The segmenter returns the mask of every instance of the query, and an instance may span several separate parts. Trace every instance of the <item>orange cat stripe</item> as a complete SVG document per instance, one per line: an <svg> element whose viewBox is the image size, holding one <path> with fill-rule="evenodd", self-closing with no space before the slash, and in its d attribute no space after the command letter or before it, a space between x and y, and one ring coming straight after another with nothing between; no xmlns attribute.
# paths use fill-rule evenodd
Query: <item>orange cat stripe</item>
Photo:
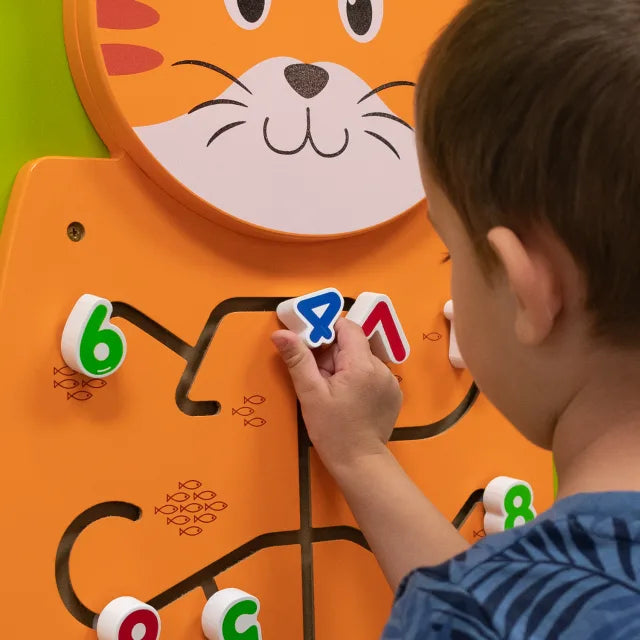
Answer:
<svg viewBox="0 0 640 640"><path fill-rule="evenodd" d="M103 44L102 49L107 71L110 76L129 75L143 73L154 69L162 65L164 61L163 55L156 50L141 46L126 44Z"/></svg>
<svg viewBox="0 0 640 640"><path fill-rule="evenodd" d="M97 4L97 10L98 26L102 28L127 30L132 29L140 29L152 26L159 22L160 16L156 10L144 3L137 0L96 0Z"/></svg>

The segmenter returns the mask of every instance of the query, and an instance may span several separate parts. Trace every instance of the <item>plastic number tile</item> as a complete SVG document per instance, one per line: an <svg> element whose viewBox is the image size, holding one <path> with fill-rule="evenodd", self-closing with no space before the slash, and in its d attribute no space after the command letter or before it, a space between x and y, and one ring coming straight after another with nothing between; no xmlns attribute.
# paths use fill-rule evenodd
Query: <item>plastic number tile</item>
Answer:
<svg viewBox="0 0 640 640"><path fill-rule="evenodd" d="M277 314L281 322L291 330L299 335L309 348L315 348L325 344L331 344L335 339L335 332L334 327L344 307L344 299L340 292L333 288L328 288L282 302L277 309Z"/></svg>
<svg viewBox="0 0 640 640"><path fill-rule="evenodd" d="M92 378L104 378L116 372L125 360L127 348L125 336L121 330L110 322L113 309L110 301L85 293L76 303L67 321L63 332L61 348L63 359L69 367Z"/></svg>
<svg viewBox="0 0 640 640"><path fill-rule="evenodd" d="M205 607L202 616L202 627L207 640L262 640L262 633L258 618L260 603L257 598L239 589L231 588L218 591L210 598Z"/></svg>
<svg viewBox="0 0 640 640"><path fill-rule="evenodd" d="M449 359L453 367L461 369L465 369L466 365L459 348L454 323L454 310L453 301L449 300L445 305L444 310L444 315L450 322L450 332L449 355Z"/></svg>
<svg viewBox="0 0 640 640"><path fill-rule="evenodd" d="M525 481L505 476L494 478L485 489L483 500L485 508L484 528L487 533L495 533L511 529L525 524L533 520L537 514L533 505L534 497L531 485Z"/></svg>
<svg viewBox="0 0 640 640"><path fill-rule="evenodd" d="M159 640L161 628L160 618L157 611L148 605L132 597L120 597L108 604L99 616L96 629L99 640Z"/></svg>
<svg viewBox="0 0 640 640"><path fill-rule="evenodd" d="M392 303L387 295L369 292L365 292L359 295L346 317L362 327L365 334L370 341L372 352L383 361L399 364L407 360L410 354L410 348L403 329Z"/></svg>

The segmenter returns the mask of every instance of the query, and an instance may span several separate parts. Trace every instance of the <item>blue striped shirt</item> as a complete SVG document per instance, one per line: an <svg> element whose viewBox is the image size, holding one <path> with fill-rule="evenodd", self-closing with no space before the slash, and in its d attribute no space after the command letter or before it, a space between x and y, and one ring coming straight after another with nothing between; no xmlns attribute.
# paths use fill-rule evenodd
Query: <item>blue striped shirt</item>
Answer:
<svg viewBox="0 0 640 640"><path fill-rule="evenodd" d="M483 539L463 554L439 566L414 570L401 584L382 640L492 640L496 639L557 640L630 640L640 637L640 493L619 492L577 495L559 501L548 511L526 526Z"/></svg>

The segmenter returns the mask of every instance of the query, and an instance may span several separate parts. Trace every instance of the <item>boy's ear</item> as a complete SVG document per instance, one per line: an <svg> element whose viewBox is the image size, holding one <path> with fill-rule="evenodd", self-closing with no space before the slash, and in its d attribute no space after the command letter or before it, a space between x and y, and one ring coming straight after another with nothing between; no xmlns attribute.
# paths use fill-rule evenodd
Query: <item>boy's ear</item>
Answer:
<svg viewBox="0 0 640 640"><path fill-rule="evenodd" d="M487 238L504 270L516 305L515 333L519 341L524 345L534 346L543 342L548 336L562 307L561 288L557 280L551 263L543 253L526 247L514 232L504 227L497 227L488 232Z"/></svg>

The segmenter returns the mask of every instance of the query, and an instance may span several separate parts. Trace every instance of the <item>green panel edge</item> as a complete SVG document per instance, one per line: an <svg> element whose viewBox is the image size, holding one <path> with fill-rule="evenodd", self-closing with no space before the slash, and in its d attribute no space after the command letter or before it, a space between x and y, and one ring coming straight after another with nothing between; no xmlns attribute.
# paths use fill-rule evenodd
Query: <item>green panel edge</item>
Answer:
<svg viewBox="0 0 640 640"><path fill-rule="evenodd" d="M4 218L13 183L20 168L28 161L47 156L108 157L108 151L96 133L83 108L76 92L66 57L64 41L62 0L23 0L19 2L0 2L0 37L3 53L0 57L0 82L2 97L0 107L0 229Z"/></svg>

